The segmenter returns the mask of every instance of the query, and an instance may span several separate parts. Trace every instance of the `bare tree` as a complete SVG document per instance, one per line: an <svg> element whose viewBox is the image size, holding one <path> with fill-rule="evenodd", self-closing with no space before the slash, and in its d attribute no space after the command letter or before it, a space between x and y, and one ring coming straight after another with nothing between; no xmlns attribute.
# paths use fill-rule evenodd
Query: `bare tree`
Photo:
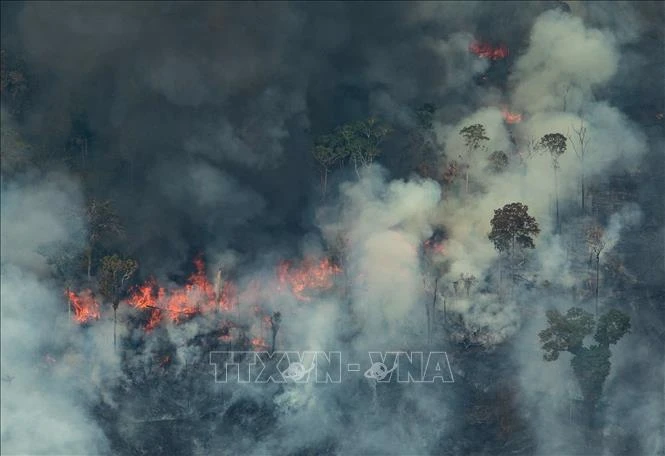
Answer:
<svg viewBox="0 0 665 456"><path fill-rule="evenodd" d="M281 312L275 312L270 318L270 322L272 335L271 353L274 353L276 346L276 339L279 329L281 325Z"/></svg>
<svg viewBox="0 0 665 456"><path fill-rule="evenodd" d="M470 293L470 290L473 285L477 280L475 276L471 274L466 274L463 273L460 275L460 279L464 285L464 287L466 292L466 296L469 297Z"/></svg>
<svg viewBox="0 0 665 456"><path fill-rule="evenodd" d="M129 280L138 268L137 262L132 259L123 259L116 255L103 257L101 264L101 271L99 279L100 291L105 298L111 300L114 312L114 348L116 345L116 316L121 297Z"/></svg>
<svg viewBox="0 0 665 456"><path fill-rule="evenodd" d="M323 135L316 140L312 153L314 158L319 164L321 168L321 187L323 196L325 197L327 190L327 178L331 168L342 161L345 157L345 151L338 143L337 138L333 135Z"/></svg>
<svg viewBox="0 0 665 456"><path fill-rule="evenodd" d="M580 162L581 170L581 204L582 212L585 213L585 176L586 172L585 165L585 157L589 149L590 139L587 128L581 119L579 128L572 127L574 133L572 136L571 144Z"/></svg>
<svg viewBox="0 0 665 456"><path fill-rule="evenodd" d="M587 231L587 242L592 259L595 259L595 315L597 319L598 313L599 287L599 263L601 255L606 246L606 242L604 238L604 234L602 229L599 225L594 225Z"/></svg>

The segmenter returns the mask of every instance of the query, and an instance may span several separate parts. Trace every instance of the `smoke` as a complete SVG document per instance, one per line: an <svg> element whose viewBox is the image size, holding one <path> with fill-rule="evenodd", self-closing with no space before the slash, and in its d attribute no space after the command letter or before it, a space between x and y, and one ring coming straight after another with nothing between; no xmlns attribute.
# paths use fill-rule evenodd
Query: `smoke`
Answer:
<svg viewBox="0 0 665 456"><path fill-rule="evenodd" d="M664 12L654 3L471 2L365 3L170 3L3 4L3 49L23 60L31 93L16 119L8 119L4 85L2 120L2 372L15 380L2 382L2 440L7 452L45 454L149 453L328 454L566 454L578 451L580 438L566 407L579 392L567 358L544 363L536 334L545 327L545 309L590 308L585 233L591 215L604 228L600 309L618 307L631 314L634 331L614 348L603 418L610 452L630 437L645 454L661 453L662 373L652 365L663 334L652 325L661 320L662 277L645 264L662 262L663 229L662 206L662 125L652 119L662 108L662 30L654 31ZM85 223L74 216L90 197L111 198L127 228L124 243L110 246L140 261L140 280L154 274L166 288L181 286L193 254L205 253L210 280L219 266L239 290L239 306L229 318L258 338L271 338L264 318L279 310L283 318L277 346L299 350L339 349L352 356L366 356L366 351L422 348L426 339L426 307L434 290L422 287L438 277L434 346L452 351L458 384L450 388L375 384L363 378L341 385L217 385L211 377L207 343L218 322L200 315L177 324L168 322L146 335L136 310L122 303L118 311L119 352L113 351L109 303L103 303L102 320L77 328L69 320L61 289L37 248L64 242L82 250L86 235ZM393 125L395 132L382 146L383 156L357 176L350 170L331 170L326 198L321 199L317 169L310 156L313 139L339 125L372 115ZM517 280L512 285L510 259L501 258L488 238L493 211L510 202L523 202L541 227L534 250L519 257ZM296 298L274 274L280 259L322 258L331 248L344 266L333 287L305 303ZM525 430L504 431L505 421L486 431L469 420L470 412L502 388L487 372L514 386ZM414 109L426 102L435 103L433 168L439 182L413 175L421 159L410 144L418 124ZM533 146L544 134L559 132L567 137L567 150L554 169L550 155ZM471 124L482 124L489 139L484 149L468 154L459 131ZM437 230L445 230L444 253L425 266L422 244ZM490 61L468 51L475 40L510 49L504 60ZM463 172L445 185L440 175L454 162L468 164L468 193ZM582 161L573 148L578 128L585 126L590 141ZM504 151L509 162L499 173L487 159L492 151ZM502 108L523 115L520 123L506 123ZM582 181L587 188L586 215L579 208ZM627 175L635 187L620 183L614 177ZM630 420L623 433L617 430L623 416ZM459 281L475 276L468 290ZM557 230L556 206L564 225Z"/></svg>
<svg viewBox="0 0 665 456"><path fill-rule="evenodd" d="M32 171L2 185L2 273L1 294L2 310L1 327L3 349L1 355L2 385L2 451L11 454L100 454L110 450L103 430L90 417L90 406L98 400L99 394L113 383L119 360L113 351L109 320L105 319L92 331L78 327L68 319L62 288L48 278L48 268L43 258L37 252L37 247L54 243L75 243L81 232L82 220L71 219L71 213L82 203L79 186L66 173L54 171L43 175Z"/></svg>

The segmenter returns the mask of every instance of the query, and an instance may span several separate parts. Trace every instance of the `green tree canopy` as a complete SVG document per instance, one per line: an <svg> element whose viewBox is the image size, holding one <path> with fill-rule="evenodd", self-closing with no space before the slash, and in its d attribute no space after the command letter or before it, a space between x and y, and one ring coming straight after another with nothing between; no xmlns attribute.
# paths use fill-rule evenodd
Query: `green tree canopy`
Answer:
<svg viewBox="0 0 665 456"><path fill-rule="evenodd" d="M542 347L545 352L544 359L548 361L553 361L558 359L560 351L567 351L571 353L579 353L583 346L584 338L593 332L594 324L593 315L578 308L570 308L564 316L558 310L550 310L546 312L548 324L548 328L540 332L539 336L542 343Z"/></svg>
<svg viewBox="0 0 665 456"><path fill-rule="evenodd" d="M501 253L517 246L525 248L535 248L533 237L539 234L540 230L536 219L528 214L528 206L521 203L516 202L504 205L503 207L494 211L494 217L490 220L491 227L491 231L487 237L494 243L496 249Z"/></svg>

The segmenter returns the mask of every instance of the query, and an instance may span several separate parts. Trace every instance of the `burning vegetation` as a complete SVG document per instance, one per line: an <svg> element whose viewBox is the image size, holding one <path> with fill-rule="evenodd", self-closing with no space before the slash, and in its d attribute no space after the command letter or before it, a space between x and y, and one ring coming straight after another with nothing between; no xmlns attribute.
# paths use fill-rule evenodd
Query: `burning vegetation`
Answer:
<svg viewBox="0 0 665 456"><path fill-rule="evenodd" d="M291 261L283 261L278 265L277 272L280 288L290 290L299 301L309 301L312 299L305 294L309 291L323 291L332 288L334 284L334 277L342 272L341 268L332 262L331 258L326 258L319 260L308 258L295 268Z"/></svg>
<svg viewBox="0 0 665 456"><path fill-rule="evenodd" d="M79 324L83 324L100 319L100 303L95 299L94 295L90 289L85 289L78 293L75 292L68 289L65 294L69 302L70 307L73 312L72 318Z"/></svg>
<svg viewBox="0 0 665 456"><path fill-rule="evenodd" d="M509 51L508 47L502 44L495 46L485 42L479 41L473 41L469 46L469 51L479 57L491 60L500 60L504 59L509 56Z"/></svg>
<svg viewBox="0 0 665 456"><path fill-rule="evenodd" d="M221 318L219 340L223 342L229 342L241 340L247 328L234 322L231 316L237 313L240 298L247 303L255 302L263 297L276 292L289 292L297 301L310 302L315 294L331 289L335 283L335 277L343 271L331 258L305 258L296 266L294 262L285 260L278 263L276 269L277 283L261 285L257 280L252 280L240 294L232 281L224 279L220 269L214 283L209 280L203 258L199 256L193 262L195 270L181 287L160 286L154 278L148 278L145 282L130 289L125 302L134 309L146 313L147 317L144 327L145 332L149 333L165 323L178 324L200 315L212 318ZM68 290L66 294L74 312L72 319L81 325L99 319L101 315L101 307L91 291L87 289L78 293ZM273 317L264 311L261 306L255 305L253 314L259 321L261 335L249 339L249 343L255 350L263 350L270 346L265 341L265 333L274 325Z"/></svg>

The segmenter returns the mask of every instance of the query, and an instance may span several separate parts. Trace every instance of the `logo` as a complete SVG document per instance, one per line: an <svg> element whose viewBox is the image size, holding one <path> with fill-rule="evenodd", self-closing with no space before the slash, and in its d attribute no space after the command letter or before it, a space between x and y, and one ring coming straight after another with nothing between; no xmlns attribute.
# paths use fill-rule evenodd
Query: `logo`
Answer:
<svg viewBox="0 0 665 456"><path fill-rule="evenodd" d="M446 352L368 352L363 363L347 363L341 351L308 351L300 352L294 351L272 352L229 352L217 351L210 353L210 364L214 366L215 381L219 383L315 383L320 384L341 383L344 374L344 380L355 378L363 371L363 377L371 381L381 383L454 383L452 371ZM365 365L365 369L361 371L361 365Z"/></svg>

